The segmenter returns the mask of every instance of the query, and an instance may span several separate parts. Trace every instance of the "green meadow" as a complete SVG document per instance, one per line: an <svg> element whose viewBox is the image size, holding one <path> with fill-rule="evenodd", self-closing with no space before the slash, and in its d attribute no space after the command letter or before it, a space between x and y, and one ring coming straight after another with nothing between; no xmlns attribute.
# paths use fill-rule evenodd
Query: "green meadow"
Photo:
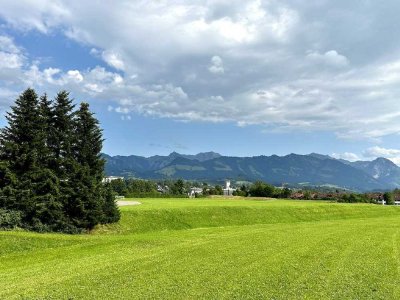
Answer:
<svg viewBox="0 0 400 300"><path fill-rule="evenodd" d="M142 205L121 207L122 218L119 224L102 226L88 234L77 235L55 234L42 234L20 231L0 231L0 299L400 299L400 207L383 206L368 204L342 204L312 201L224 199L141 199Z"/></svg>

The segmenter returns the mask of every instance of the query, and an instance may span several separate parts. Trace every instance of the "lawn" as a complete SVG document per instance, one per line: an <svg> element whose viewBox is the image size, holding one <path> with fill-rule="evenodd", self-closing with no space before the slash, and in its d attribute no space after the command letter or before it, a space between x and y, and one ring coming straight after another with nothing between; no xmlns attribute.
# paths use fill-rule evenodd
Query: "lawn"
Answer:
<svg viewBox="0 0 400 300"><path fill-rule="evenodd" d="M393 207L365 204L340 204L324 202L278 200L176 199L141 199L142 205L121 207L122 217L120 224L100 227L90 234L80 235L42 234L18 231L0 232L0 299L154 299L328 299L400 299L400 236L400 207Z"/></svg>

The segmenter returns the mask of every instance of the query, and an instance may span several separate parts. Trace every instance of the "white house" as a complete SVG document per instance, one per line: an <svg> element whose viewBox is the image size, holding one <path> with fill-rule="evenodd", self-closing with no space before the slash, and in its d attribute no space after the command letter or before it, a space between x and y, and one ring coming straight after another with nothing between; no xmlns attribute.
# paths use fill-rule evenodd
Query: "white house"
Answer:
<svg viewBox="0 0 400 300"><path fill-rule="evenodd" d="M196 194L201 194L203 193L203 189L198 187L192 187L190 188L189 197L195 197Z"/></svg>
<svg viewBox="0 0 400 300"><path fill-rule="evenodd" d="M114 180L123 179L124 179L124 177L114 176L107 176L103 178L102 181L104 183L109 183Z"/></svg>

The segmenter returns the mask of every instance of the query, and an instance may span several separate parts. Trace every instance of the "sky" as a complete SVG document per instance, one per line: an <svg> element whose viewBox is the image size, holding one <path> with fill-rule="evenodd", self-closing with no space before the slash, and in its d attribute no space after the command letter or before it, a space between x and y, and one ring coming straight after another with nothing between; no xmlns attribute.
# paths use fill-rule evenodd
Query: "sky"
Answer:
<svg viewBox="0 0 400 300"><path fill-rule="evenodd" d="M400 2L396 0L377 1L367 0L348 1L336 0L303 1L297 0L275 0L153 1L0 0L0 126L6 126L4 114L23 90L30 87L54 97L59 90L68 90L77 105L81 100L89 103L104 131L104 152L111 155L166 155L173 151L189 154L212 151L231 156L304 154L315 152L349 160L370 160L383 156L400 165L400 41L398 34L400 27Z"/></svg>

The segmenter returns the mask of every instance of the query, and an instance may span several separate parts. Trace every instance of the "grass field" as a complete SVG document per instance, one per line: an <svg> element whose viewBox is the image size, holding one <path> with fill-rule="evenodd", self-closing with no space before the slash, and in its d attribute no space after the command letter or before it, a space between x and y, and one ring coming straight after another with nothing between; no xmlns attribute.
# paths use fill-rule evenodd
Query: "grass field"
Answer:
<svg viewBox="0 0 400 300"><path fill-rule="evenodd" d="M258 200L190 199L141 199L142 205L121 207L122 217L120 224L102 227L90 234L82 235L40 234L18 231L0 232L0 299L184 299L400 299L400 207L393 207L364 204L341 204L321 202L278 200L262 201Z"/></svg>

